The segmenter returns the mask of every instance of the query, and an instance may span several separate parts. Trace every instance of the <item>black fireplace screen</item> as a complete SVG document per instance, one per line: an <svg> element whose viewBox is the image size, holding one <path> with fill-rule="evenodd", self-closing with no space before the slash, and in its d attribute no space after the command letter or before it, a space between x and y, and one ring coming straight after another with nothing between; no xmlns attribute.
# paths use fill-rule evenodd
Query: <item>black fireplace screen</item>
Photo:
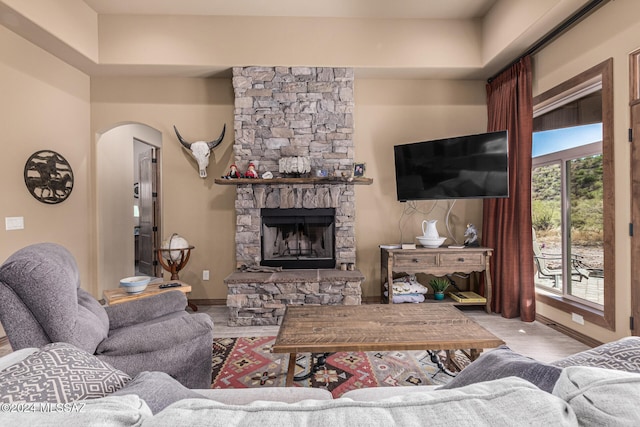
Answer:
<svg viewBox="0 0 640 427"><path fill-rule="evenodd" d="M261 209L262 225L262 258L261 265L270 266L277 266L289 269L318 268L335 268L335 209L329 208L319 208L317 209Z"/></svg>

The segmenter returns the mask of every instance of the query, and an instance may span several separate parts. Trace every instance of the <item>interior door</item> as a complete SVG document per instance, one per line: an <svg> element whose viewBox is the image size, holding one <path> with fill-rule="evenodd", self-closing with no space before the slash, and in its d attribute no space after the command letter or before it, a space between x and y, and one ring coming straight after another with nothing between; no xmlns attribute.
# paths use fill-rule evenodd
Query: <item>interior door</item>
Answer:
<svg viewBox="0 0 640 427"><path fill-rule="evenodd" d="M157 241L157 226L156 221L157 193L156 189L157 185L156 149L150 146L150 149L141 153L138 159L140 179L139 184L139 227L138 260L139 258L138 270L141 274L156 277L158 265L155 261L155 249Z"/></svg>
<svg viewBox="0 0 640 427"><path fill-rule="evenodd" d="M631 152L631 217L633 232L631 239L631 316L630 325L632 335L640 336L640 49L630 54L630 108Z"/></svg>
<svg viewBox="0 0 640 427"><path fill-rule="evenodd" d="M633 229L633 234L631 237L631 314L632 318L630 323L632 328L631 333L636 336L640 334L640 249L640 145L640 100L631 105L631 127L633 138L631 145L632 146L631 165L631 217Z"/></svg>

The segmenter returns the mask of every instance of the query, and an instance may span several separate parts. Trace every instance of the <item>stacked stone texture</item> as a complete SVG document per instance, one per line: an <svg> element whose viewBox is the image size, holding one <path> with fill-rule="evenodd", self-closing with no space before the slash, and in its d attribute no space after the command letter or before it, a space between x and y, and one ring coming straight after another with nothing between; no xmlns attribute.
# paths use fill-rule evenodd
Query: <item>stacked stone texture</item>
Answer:
<svg viewBox="0 0 640 427"><path fill-rule="evenodd" d="M261 260L261 250L260 231L261 221L260 212L261 208L279 208L283 209L294 208L335 208L335 251L337 264L348 263L355 263L356 256L355 249L355 215L353 186L345 184L311 184L289 185L282 184L272 185L254 185L241 185L237 186L236 211L236 255L237 267L259 264Z"/></svg>
<svg viewBox="0 0 640 427"><path fill-rule="evenodd" d="M326 281L301 281L282 283L267 283L253 282L228 284L229 292L227 299L229 310L228 326L253 326L280 325L287 305L359 305L361 301L361 281L334 280Z"/></svg>
<svg viewBox="0 0 640 427"><path fill-rule="evenodd" d="M307 156L311 159L312 173L320 169L327 170L330 175L350 174L354 164L353 131L353 68L293 67L234 67L233 72L233 85L235 93L235 139L234 148L235 162L243 171L251 161L256 165L260 174L268 170L278 177L278 161L281 157L296 156ZM355 202L353 184L326 184L264 185L241 185L237 186L236 211L236 254L237 266L258 264L261 260L260 241L260 208L336 208L336 261L338 265L342 263L355 263Z"/></svg>
<svg viewBox="0 0 640 427"><path fill-rule="evenodd" d="M310 157L313 175L318 169L326 170L330 176L350 175L354 164L353 127L353 68L280 67L234 67L233 72L233 85L235 93L234 127L235 135L234 151L235 163L244 171L250 163L254 163L260 175L268 170L278 177L278 162L281 157L301 156ZM352 183L334 182L323 184L243 184L237 186L236 211L236 253L237 267L259 264L261 260L261 224L260 209L265 208L335 208L335 242L336 264L355 263L355 198ZM229 326L280 325L286 304L336 304L355 305L361 302L361 281L336 281L322 282L301 280L294 283L226 283L229 289L227 302L230 312Z"/></svg>
<svg viewBox="0 0 640 427"><path fill-rule="evenodd" d="M353 135L353 117L354 99L353 86L354 76L352 68L290 67L233 67L233 85L235 93L235 136L234 151L236 162L244 171L249 162L254 162L261 172L270 171L278 177L278 161L281 157L306 156L310 158L312 170L325 169L331 174L350 173L354 160Z"/></svg>

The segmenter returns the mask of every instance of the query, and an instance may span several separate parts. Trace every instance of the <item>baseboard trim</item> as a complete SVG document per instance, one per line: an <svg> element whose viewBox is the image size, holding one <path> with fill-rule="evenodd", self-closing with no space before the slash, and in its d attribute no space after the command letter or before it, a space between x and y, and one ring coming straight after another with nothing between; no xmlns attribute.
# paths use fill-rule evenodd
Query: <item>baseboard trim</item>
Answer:
<svg viewBox="0 0 640 427"><path fill-rule="evenodd" d="M189 299L189 302L196 305L226 305L226 299Z"/></svg>
<svg viewBox="0 0 640 427"><path fill-rule="evenodd" d="M535 320L576 340L588 346L592 347L596 347L602 345L603 343L588 336L574 330L566 326L559 324L553 320L539 314L536 314L536 318Z"/></svg>
<svg viewBox="0 0 640 427"><path fill-rule="evenodd" d="M361 303L364 304L380 304L381 302L381 300L379 296L370 296L368 297L362 297L361 299Z"/></svg>

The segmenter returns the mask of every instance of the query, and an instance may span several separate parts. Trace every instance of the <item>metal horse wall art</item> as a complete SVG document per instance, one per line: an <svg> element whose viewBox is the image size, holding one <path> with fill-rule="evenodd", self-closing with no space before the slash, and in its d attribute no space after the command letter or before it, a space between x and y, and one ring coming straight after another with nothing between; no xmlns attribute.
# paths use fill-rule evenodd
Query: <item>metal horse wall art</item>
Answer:
<svg viewBox="0 0 640 427"><path fill-rule="evenodd" d="M36 152L30 156L25 165L24 170L24 180L28 190L34 198L43 203L50 204L55 204L60 203L67 199L71 193L74 183L73 172L69 163L63 156L56 152L51 150L42 150Z"/></svg>
<svg viewBox="0 0 640 427"><path fill-rule="evenodd" d="M207 173L206 169L209 163L210 152L218 145L221 143L224 137L226 129L226 123L218 139L211 141L202 141L188 142L182 138L175 125L173 126L178 139L184 148L188 150L192 157L197 161L199 169L199 174L201 178L207 178Z"/></svg>

